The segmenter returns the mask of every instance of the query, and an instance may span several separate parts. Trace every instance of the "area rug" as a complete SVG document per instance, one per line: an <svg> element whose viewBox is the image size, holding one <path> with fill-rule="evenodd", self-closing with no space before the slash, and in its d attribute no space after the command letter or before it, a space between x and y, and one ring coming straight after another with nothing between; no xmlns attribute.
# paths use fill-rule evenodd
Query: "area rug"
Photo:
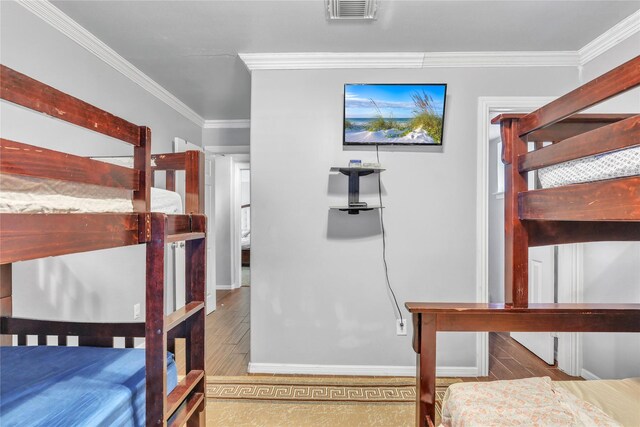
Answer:
<svg viewBox="0 0 640 427"><path fill-rule="evenodd" d="M207 425L218 426L314 426L412 426L415 421L415 378L377 377L373 378L351 377L248 376L236 377L219 377L209 376L207 380L206 394L207 398ZM438 419L440 414L440 402L449 384L463 381L458 378L438 378L436 387Z"/></svg>

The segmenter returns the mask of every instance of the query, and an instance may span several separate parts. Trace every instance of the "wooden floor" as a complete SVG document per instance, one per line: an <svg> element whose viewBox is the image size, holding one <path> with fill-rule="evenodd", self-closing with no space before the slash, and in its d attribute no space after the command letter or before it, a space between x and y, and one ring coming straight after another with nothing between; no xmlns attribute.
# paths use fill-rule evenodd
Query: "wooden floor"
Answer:
<svg viewBox="0 0 640 427"><path fill-rule="evenodd" d="M208 375L222 375L231 376L246 375L249 360L250 338L249 314L250 310L250 287L242 287L231 291L217 291L217 309L206 317L206 348L205 355L206 359L205 368ZM489 369L490 373L488 377L464 377L464 381L480 381L503 380L541 376L548 376L555 380L573 380L581 378L568 376L554 366L549 366L524 347L510 337L508 333L490 333L489 340L490 356ZM177 347L176 356L180 373L180 351Z"/></svg>

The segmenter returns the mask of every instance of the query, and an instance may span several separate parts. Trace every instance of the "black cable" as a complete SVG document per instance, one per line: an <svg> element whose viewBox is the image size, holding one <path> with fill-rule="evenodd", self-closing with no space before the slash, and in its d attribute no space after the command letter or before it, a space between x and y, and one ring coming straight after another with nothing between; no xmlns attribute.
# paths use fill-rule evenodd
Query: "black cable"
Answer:
<svg viewBox="0 0 640 427"><path fill-rule="evenodd" d="M386 257L386 236L384 224L382 197L381 186L381 175L382 174L378 173L378 188L380 208L380 215L382 235L382 242L383 252L382 250L384 268L385 272L386 283L393 297L400 319L401 323L400 324L402 328L404 328L405 322L395 294L390 283L389 277L388 268ZM377 163L380 164L378 145L376 143L376 153Z"/></svg>

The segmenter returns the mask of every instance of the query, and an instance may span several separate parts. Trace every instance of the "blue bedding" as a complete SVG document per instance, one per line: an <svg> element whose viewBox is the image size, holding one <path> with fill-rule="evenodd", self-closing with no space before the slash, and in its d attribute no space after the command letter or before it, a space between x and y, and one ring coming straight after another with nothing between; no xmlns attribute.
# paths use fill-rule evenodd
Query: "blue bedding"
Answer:
<svg viewBox="0 0 640 427"><path fill-rule="evenodd" d="M0 347L0 423L2 427L23 426L145 426L145 352L141 349L126 349L82 347L23 346L19 347ZM173 355L168 352L167 387L169 393L177 385L177 372Z"/></svg>

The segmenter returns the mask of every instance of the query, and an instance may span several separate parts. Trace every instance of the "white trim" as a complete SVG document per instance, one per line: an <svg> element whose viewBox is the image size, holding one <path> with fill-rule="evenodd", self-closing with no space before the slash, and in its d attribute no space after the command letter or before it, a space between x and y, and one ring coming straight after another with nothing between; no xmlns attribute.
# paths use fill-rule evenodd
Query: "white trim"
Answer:
<svg viewBox="0 0 640 427"><path fill-rule="evenodd" d="M217 284L216 286L216 290L231 290L239 288L240 286L236 284L221 285Z"/></svg>
<svg viewBox="0 0 640 427"><path fill-rule="evenodd" d="M489 161L488 157L490 136L489 130L491 114L498 112L527 112L546 104L555 99L551 97L478 97L478 113L477 117L478 135L476 191L477 196L476 231L476 303L488 303L489 290L488 285L488 204L489 190L488 185ZM478 376L488 376L489 365L488 333L480 332L476 334L476 363L478 367Z"/></svg>
<svg viewBox="0 0 640 427"><path fill-rule="evenodd" d="M640 9L617 24L577 51L580 59L580 65L584 65L598 56L640 31Z"/></svg>
<svg viewBox="0 0 640 427"><path fill-rule="evenodd" d="M558 303L581 303L583 299L583 285L584 281L583 277L584 247L582 244L558 245ZM569 375L576 376L580 376L582 372L582 334L577 332L566 332L564 333L558 333L558 352L557 356L558 368Z"/></svg>
<svg viewBox="0 0 640 427"><path fill-rule="evenodd" d="M573 51L548 51L538 52L518 51L496 52L486 51L488 52L428 52L424 53L423 68L432 67L518 67L579 66L579 57L577 52Z"/></svg>
<svg viewBox="0 0 640 427"><path fill-rule="evenodd" d="M304 364L257 363L250 362L248 366L248 372L252 374L286 374L309 375L342 375L365 376L398 376L415 377L416 373L416 366L391 366L369 365L326 365ZM436 375L440 377L474 377L478 375L478 371L476 367L436 367Z"/></svg>
<svg viewBox="0 0 640 427"><path fill-rule="evenodd" d="M20 5L59 31L134 82L198 126L203 127L204 120L201 116L156 82L71 18L48 1L39 1L17 0Z"/></svg>
<svg viewBox="0 0 640 427"><path fill-rule="evenodd" d="M551 51L549 52L400 52L396 53L384 52L352 52L344 53L322 52L272 53L240 53L239 55L249 70L322 69L346 69L379 68L397 69L406 68L453 67L526 67L549 66L579 66L579 54L574 51Z"/></svg>
<svg viewBox="0 0 640 427"><path fill-rule="evenodd" d="M589 371L585 369L582 369L581 372L581 377L587 380L600 380L601 378Z"/></svg>
<svg viewBox="0 0 640 427"><path fill-rule="evenodd" d="M250 119L235 119L233 120L204 120L203 128L206 129L233 128L250 128Z"/></svg>
<svg viewBox="0 0 640 427"><path fill-rule="evenodd" d="M338 53L328 52L298 52L296 53L239 53L239 57L243 60L249 71L258 70L312 69L339 69L362 68L421 68L424 54L417 52L373 52L369 53L363 52Z"/></svg>

